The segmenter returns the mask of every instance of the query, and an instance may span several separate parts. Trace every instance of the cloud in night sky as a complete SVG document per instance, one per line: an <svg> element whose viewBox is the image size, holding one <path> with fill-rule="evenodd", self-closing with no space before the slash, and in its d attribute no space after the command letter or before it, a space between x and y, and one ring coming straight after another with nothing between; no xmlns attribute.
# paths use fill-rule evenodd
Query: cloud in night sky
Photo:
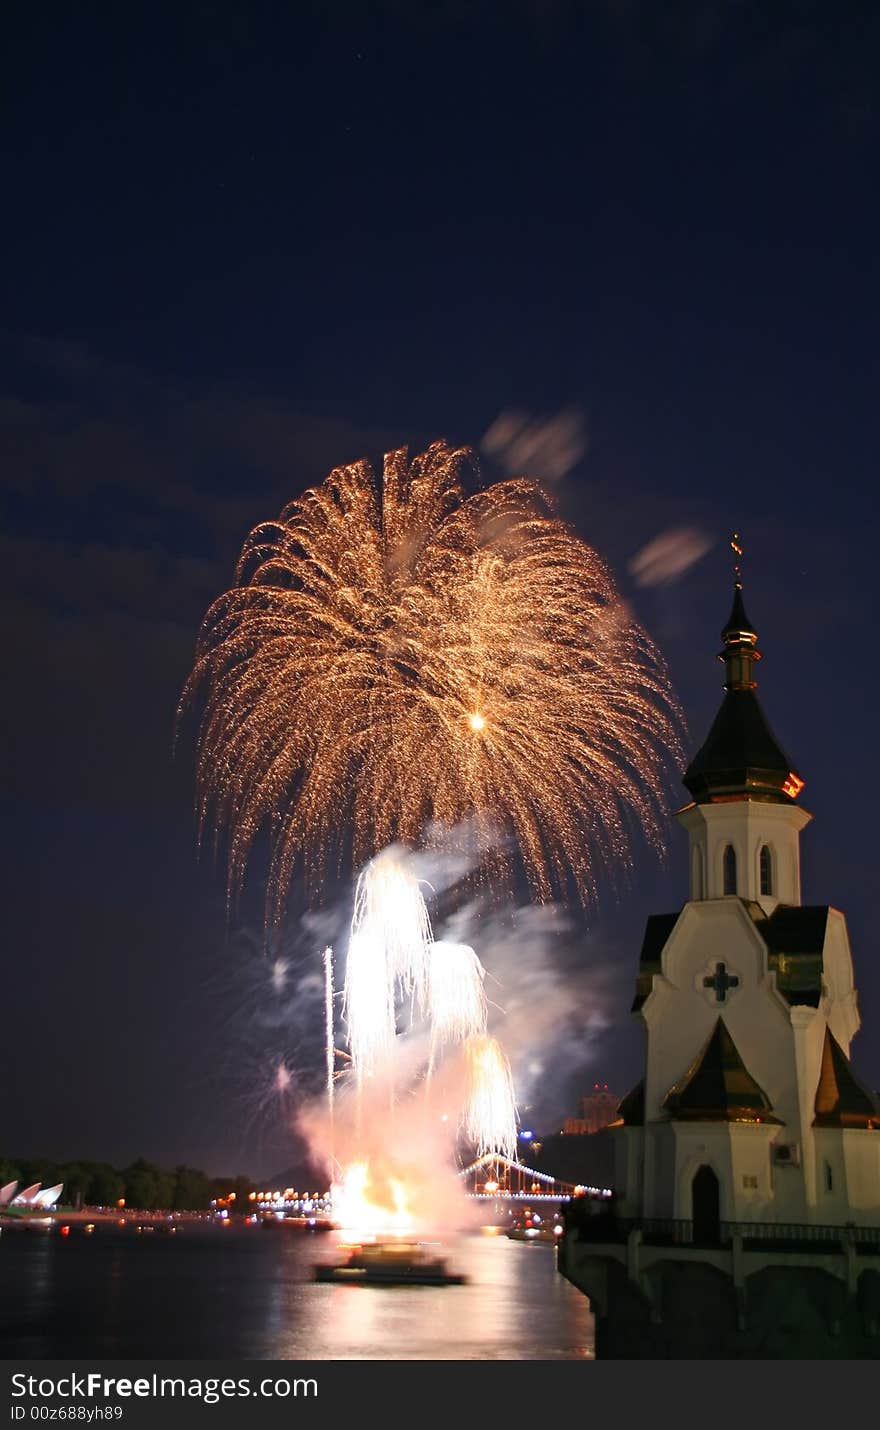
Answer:
<svg viewBox="0 0 880 1430"><path fill-rule="evenodd" d="M578 409L566 409L552 416L538 416L513 410L503 411L490 426L481 440L481 449L494 459L508 476L525 476L553 484L562 480L585 455L588 446L585 419Z"/></svg>
<svg viewBox="0 0 880 1430"><path fill-rule="evenodd" d="M709 551L714 543L709 535L697 527L677 527L663 532L643 546L629 561L629 568L637 584L642 587L667 586L677 581Z"/></svg>

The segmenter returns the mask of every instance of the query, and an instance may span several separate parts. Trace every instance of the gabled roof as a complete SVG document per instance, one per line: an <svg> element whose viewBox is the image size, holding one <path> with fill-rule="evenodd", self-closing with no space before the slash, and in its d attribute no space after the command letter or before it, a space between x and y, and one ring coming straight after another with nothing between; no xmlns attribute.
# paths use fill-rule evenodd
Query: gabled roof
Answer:
<svg viewBox="0 0 880 1430"><path fill-rule="evenodd" d="M640 965L655 964L659 967L662 952L680 915L681 909L671 913L650 915L647 920L640 956Z"/></svg>
<svg viewBox="0 0 880 1430"><path fill-rule="evenodd" d="M643 1079L622 1099L617 1108L617 1114L618 1120L627 1126L643 1126L645 1118L645 1083Z"/></svg>
<svg viewBox="0 0 880 1430"><path fill-rule="evenodd" d="M814 1127L851 1127L880 1129L880 1103L875 1095L854 1073L845 1054L827 1026L820 1072L814 1106Z"/></svg>
<svg viewBox="0 0 880 1430"><path fill-rule="evenodd" d="M714 1121L740 1121L777 1123L769 1099L747 1070L723 1020L719 1016L711 1035L684 1077L672 1087L664 1100L663 1106L673 1120Z"/></svg>
<svg viewBox="0 0 880 1430"><path fill-rule="evenodd" d="M640 955L636 992L631 1008L631 1012L637 1012L651 991L653 972L660 972L662 952L680 915L681 910L671 913L652 915L648 917Z"/></svg>

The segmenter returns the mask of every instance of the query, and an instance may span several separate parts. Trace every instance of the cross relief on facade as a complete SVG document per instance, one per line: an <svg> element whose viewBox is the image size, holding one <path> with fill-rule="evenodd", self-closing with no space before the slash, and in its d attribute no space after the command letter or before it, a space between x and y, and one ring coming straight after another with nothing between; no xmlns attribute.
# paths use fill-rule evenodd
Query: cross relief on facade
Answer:
<svg viewBox="0 0 880 1430"><path fill-rule="evenodd" d="M702 984L705 989L714 989L716 1003L722 1004L726 1002L729 990L734 989L739 986L740 979L735 975L729 975L725 962L717 962L714 971L711 976L703 977Z"/></svg>

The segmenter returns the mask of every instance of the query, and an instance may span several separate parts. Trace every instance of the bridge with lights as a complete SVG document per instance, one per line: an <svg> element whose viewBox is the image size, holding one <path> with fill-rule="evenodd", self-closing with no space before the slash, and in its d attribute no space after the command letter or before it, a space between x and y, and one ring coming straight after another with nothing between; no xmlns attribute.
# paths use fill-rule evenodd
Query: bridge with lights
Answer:
<svg viewBox="0 0 880 1430"><path fill-rule="evenodd" d="M465 1195L473 1201L496 1204L513 1212L514 1205L535 1203L559 1205L581 1196L596 1200L611 1199L611 1189L595 1186L571 1184L501 1154L490 1152L477 1158L459 1170L458 1176L463 1183ZM249 1193L253 1217L323 1220L332 1216L331 1191L303 1193L290 1188ZM218 1215L229 1216L225 1199L213 1205L224 1208Z"/></svg>
<svg viewBox="0 0 880 1430"><path fill-rule="evenodd" d="M477 1201L508 1202L530 1202L561 1203L570 1201L574 1196L586 1196L599 1199L611 1198L611 1189L571 1184L496 1153L486 1153L460 1170L459 1176L465 1183L467 1196Z"/></svg>

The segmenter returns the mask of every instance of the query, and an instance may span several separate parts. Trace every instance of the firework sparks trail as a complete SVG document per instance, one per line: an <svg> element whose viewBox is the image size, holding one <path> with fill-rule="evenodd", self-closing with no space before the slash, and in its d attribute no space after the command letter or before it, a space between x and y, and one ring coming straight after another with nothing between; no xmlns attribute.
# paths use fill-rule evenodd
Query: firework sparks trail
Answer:
<svg viewBox="0 0 880 1430"><path fill-rule="evenodd" d="M429 1002L431 1026L431 1050L429 1064L429 1077L440 1046L448 1042L463 1041L486 1030L487 1004L484 988L484 969L474 950L467 945L442 941L431 944L429 971Z"/></svg>
<svg viewBox="0 0 880 1430"><path fill-rule="evenodd" d="M335 1058L335 1044L333 999L334 995L333 982L333 949L328 945L323 953L325 1001L325 1058L328 1107L331 1118L333 1113Z"/></svg>
<svg viewBox="0 0 880 1430"><path fill-rule="evenodd" d="M477 1157L493 1151L512 1159L516 1152L516 1105L510 1065L496 1038L482 1034L471 1038L465 1045L468 1079L467 1099L462 1118L462 1131L475 1147Z"/></svg>
<svg viewBox="0 0 880 1430"><path fill-rule="evenodd" d="M380 938L370 926L350 935L346 965L345 992L345 1016L348 1026L348 1042L353 1066L359 1085L367 1077L386 1070L396 1032L394 985L389 973L386 951Z"/></svg>
<svg viewBox="0 0 880 1430"><path fill-rule="evenodd" d="M273 847L266 918L279 922L293 870L300 860L312 885L320 885L328 857L348 849L358 865L395 840L414 846L470 817L487 841L495 831L493 876L510 876L513 857L521 858L535 897L542 901L574 884L585 901L595 892L596 859L629 862L628 828L634 822L660 844L663 779L668 755L679 755L680 718L659 652L628 612L603 561L554 512L548 494L527 479L511 479L467 496L463 481L476 460L469 451L437 443L409 462L405 449L386 455L380 484L366 461L340 468L247 537L233 585L206 613L181 709L202 689L206 698L196 754L200 828L227 828L229 895L238 893L256 834L268 826Z"/></svg>
<svg viewBox="0 0 880 1430"><path fill-rule="evenodd" d="M361 872L357 884L346 965L344 1004L352 1063L359 1086L364 1078L386 1069L396 1035L396 1014L398 995L409 995L420 1009L424 1009L427 996L431 930L426 908L417 880L406 873L392 851L384 851Z"/></svg>
<svg viewBox="0 0 880 1430"><path fill-rule="evenodd" d="M402 994L412 996L417 1007L424 1011L427 990L430 948L432 935L427 909L418 880L407 872L393 850L385 850L372 861L359 877L356 888L352 935L358 935L367 930L385 949L389 981L398 983Z"/></svg>

